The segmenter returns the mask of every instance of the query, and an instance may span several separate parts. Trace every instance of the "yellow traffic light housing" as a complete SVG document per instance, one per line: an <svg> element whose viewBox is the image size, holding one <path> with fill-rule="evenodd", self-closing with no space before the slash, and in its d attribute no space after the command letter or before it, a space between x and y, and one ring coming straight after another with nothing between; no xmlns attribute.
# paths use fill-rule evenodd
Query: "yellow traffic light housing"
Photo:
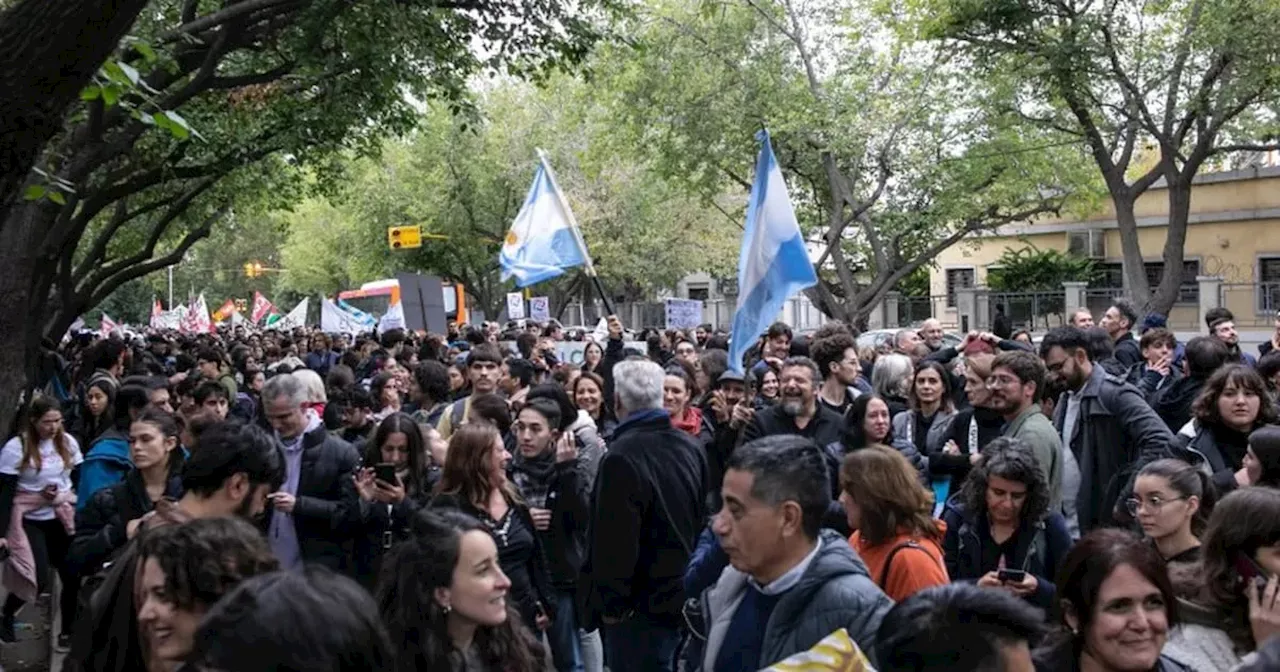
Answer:
<svg viewBox="0 0 1280 672"><path fill-rule="evenodd" d="M411 226L397 226L388 228L388 243L390 248L394 250L405 249L415 249L421 247L422 235L420 224Z"/></svg>

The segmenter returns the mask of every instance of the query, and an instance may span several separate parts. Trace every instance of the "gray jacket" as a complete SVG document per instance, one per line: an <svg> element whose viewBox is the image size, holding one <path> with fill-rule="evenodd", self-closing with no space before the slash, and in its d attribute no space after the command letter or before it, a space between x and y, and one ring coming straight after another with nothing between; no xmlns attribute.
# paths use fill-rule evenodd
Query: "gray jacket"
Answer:
<svg viewBox="0 0 1280 672"><path fill-rule="evenodd" d="M844 628L869 659L874 655L877 631L883 618L894 602L870 579L866 566L853 550L847 540L832 530L823 530L820 536L821 548L797 584L784 594L769 617L761 650L760 667L768 666L796 653L807 650L835 631ZM747 575L730 566L725 569L717 583L702 594L703 612L708 631L702 670L712 670L725 640L725 636L735 612L748 588Z"/></svg>
<svg viewBox="0 0 1280 672"><path fill-rule="evenodd" d="M955 416L955 411L940 410L935 415L926 437L925 450L920 452L926 456L937 454L941 451L949 437L951 424ZM915 439L914 435L917 410L908 410L897 415L892 419L893 434L895 438L903 439L915 445Z"/></svg>

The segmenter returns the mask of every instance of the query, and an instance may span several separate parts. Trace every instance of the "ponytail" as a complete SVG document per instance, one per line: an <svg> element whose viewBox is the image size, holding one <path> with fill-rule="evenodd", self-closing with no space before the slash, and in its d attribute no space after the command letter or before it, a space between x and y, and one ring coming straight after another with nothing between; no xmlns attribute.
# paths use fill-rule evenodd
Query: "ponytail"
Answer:
<svg viewBox="0 0 1280 672"><path fill-rule="evenodd" d="M1202 536L1217 499L1217 491L1208 474L1203 470L1182 460L1171 458L1165 458L1149 463L1140 470L1138 476L1153 476L1165 479L1171 488L1183 498L1195 496L1200 504L1191 521L1191 531L1197 537Z"/></svg>

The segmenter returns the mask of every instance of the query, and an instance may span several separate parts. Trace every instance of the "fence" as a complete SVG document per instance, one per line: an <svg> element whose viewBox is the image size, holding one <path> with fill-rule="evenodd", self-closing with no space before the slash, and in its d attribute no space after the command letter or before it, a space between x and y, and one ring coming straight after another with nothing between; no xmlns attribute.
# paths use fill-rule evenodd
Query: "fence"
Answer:
<svg viewBox="0 0 1280 672"><path fill-rule="evenodd" d="M1065 301L1065 294L1061 291L1038 291L1015 293L992 293L988 295L988 304L990 312L990 324L994 325L997 308L1002 307L1005 315L1014 330L1043 331L1066 324L1067 320Z"/></svg>
<svg viewBox="0 0 1280 672"><path fill-rule="evenodd" d="M932 296L903 296L897 299L897 313L888 315L886 327L912 327L927 319L944 316L949 303L949 297L945 295L934 295Z"/></svg>
<svg viewBox="0 0 1280 672"><path fill-rule="evenodd" d="M1274 326L1277 313L1280 308L1280 282L1267 282L1269 283L1221 284L1219 292L1219 305L1231 311L1235 318L1235 323L1238 328L1262 328L1269 329Z"/></svg>

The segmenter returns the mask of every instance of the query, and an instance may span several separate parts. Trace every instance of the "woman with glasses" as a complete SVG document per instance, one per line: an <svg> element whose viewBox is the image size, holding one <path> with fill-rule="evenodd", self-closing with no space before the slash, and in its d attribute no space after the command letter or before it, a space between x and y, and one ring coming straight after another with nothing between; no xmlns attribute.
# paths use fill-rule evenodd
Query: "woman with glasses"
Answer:
<svg viewBox="0 0 1280 672"><path fill-rule="evenodd" d="M1203 390L1192 406L1193 419L1180 431L1173 455L1212 472L1212 481L1218 492L1224 494L1249 483L1243 461L1248 449L1248 437L1257 428L1277 423L1277 412L1268 395L1265 383L1259 374L1251 368L1241 365L1228 365L1215 372L1206 383Z"/></svg>
<svg viewBox="0 0 1280 672"><path fill-rule="evenodd" d="M1049 510L1049 487L1032 450L1019 439L998 437L981 452L983 458L969 474L959 494L947 504L943 517L946 527L943 553L951 581L973 581L980 587L1003 590L1047 609L1053 607L1055 591L1052 579L1072 544L1065 519L1061 514Z"/></svg>
<svg viewBox="0 0 1280 672"><path fill-rule="evenodd" d="M74 437L64 431L61 408L52 397L37 397L29 404L22 431L0 448L0 546L11 554L3 566L4 586L8 594L0 619L0 641L15 642L15 617L19 609L42 593L51 591L52 570L56 569L64 586L72 585L78 578L67 558L73 534L76 496L73 490L73 470L84 460ZM62 632L71 632L76 610L76 590L63 590L61 608Z"/></svg>
<svg viewBox="0 0 1280 672"><path fill-rule="evenodd" d="M1199 561L1201 544L1199 537L1203 531L1215 497L1214 489L1205 473L1180 459L1161 459L1142 467L1135 480L1133 494L1126 502L1127 509L1141 527L1144 535L1152 541L1166 563L1194 563Z"/></svg>

